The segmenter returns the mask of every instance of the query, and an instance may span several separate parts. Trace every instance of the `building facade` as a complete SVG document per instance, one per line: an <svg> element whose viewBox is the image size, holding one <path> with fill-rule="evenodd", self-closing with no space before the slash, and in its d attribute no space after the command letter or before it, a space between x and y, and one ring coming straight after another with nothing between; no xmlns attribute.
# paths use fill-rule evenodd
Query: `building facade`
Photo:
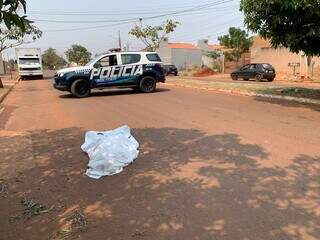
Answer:
<svg viewBox="0 0 320 240"><path fill-rule="evenodd" d="M168 39L165 39L160 45L159 49L157 51L162 60L164 64L174 64L179 69L185 69L189 68L193 66L202 66L202 50L200 49L196 46L190 43L172 43L168 42Z"/></svg>
<svg viewBox="0 0 320 240"><path fill-rule="evenodd" d="M270 42L261 38L257 36L254 37L254 41L253 45L250 50L251 54L251 63L269 63L275 67L277 73L281 75L290 76L302 77L303 78L312 75L317 78L320 77L320 58L316 57L312 59L310 64L312 67L308 68L307 57L303 53L297 54L290 52L289 49L282 47L276 49L271 46Z"/></svg>

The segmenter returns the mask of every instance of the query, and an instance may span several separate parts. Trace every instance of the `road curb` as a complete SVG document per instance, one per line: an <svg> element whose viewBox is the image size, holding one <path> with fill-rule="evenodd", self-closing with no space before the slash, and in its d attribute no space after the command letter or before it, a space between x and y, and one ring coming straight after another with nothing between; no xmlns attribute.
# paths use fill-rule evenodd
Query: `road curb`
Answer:
<svg viewBox="0 0 320 240"><path fill-rule="evenodd" d="M13 85L11 85L8 89L7 87L7 91L1 96L0 97L0 105L4 100L9 94L13 89L18 82L19 82L19 78L17 78Z"/></svg>
<svg viewBox="0 0 320 240"><path fill-rule="evenodd" d="M15 85L13 85L9 87L5 93L1 96L0 97L0 105L12 90L13 89Z"/></svg>
<svg viewBox="0 0 320 240"><path fill-rule="evenodd" d="M282 96L267 94L251 93L247 92L243 92L235 90L231 90L218 88L200 87L193 86L191 85L177 84L169 83L165 83L166 85L171 86L190 88L201 90L218 92L227 93L235 95L249 96L252 97L259 97L272 99L281 100L293 101L301 103L313 104L320 105L320 100L311 99L307 98L302 98L286 96Z"/></svg>

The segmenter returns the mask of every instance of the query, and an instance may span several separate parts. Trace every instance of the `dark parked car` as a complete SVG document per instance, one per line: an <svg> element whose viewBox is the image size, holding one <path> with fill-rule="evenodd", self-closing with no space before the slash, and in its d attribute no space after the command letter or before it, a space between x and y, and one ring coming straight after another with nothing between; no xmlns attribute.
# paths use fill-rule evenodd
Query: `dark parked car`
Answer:
<svg viewBox="0 0 320 240"><path fill-rule="evenodd" d="M178 75L178 70L176 66L174 65L164 65L164 68L166 75L172 74L176 76Z"/></svg>
<svg viewBox="0 0 320 240"><path fill-rule="evenodd" d="M264 79L269 80L267 81L271 82L275 79L276 75L275 69L272 65L265 63L261 63L263 64L248 64L237 70L231 73L231 76L232 80L245 79L243 80L255 79L256 81L260 81Z"/></svg>

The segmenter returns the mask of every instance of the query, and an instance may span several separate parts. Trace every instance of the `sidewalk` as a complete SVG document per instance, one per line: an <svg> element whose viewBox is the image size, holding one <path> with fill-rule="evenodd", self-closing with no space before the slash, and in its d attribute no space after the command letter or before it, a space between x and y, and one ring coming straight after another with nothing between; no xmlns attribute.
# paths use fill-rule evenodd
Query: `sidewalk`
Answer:
<svg viewBox="0 0 320 240"><path fill-rule="evenodd" d="M9 93L15 85L16 84L17 84L19 80L18 76L14 73L13 72L12 76L9 74L4 75L0 75L2 82L4 86L4 88L0 88L0 104L4 99Z"/></svg>

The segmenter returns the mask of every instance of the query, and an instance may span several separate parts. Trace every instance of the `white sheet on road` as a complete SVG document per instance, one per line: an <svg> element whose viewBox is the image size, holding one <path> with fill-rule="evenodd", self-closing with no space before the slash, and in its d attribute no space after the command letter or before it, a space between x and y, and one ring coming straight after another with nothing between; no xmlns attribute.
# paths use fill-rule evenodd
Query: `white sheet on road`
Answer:
<svg viewBox="0 0 320 240"><path fill-rule="evenodd" d="M123 171L123 168L131 163L138 157L139 151L139 144L135 138L131 134L130 128L127 126L123 126L114 130L102 132L90 131L85 133L85 141L81 148L84 152L86 152L90 158L86 175L91 178L98 179L104 176L108 176L112 175L117 174Z"/></svg>

